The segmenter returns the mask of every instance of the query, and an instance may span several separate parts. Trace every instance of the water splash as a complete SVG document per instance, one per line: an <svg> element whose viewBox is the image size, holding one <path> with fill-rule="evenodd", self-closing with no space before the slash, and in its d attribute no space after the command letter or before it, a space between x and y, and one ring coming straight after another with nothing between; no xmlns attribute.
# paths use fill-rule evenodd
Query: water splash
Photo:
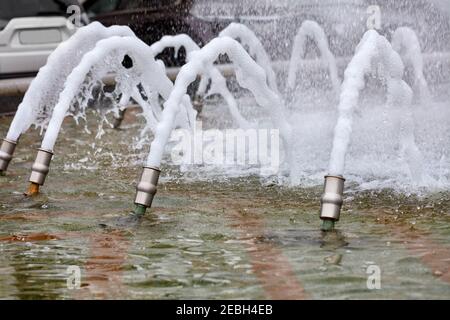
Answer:
<svg viewBox="0 0 450 320"><path fill-rule="evenodd" d="M205 98L211 95L218 94L222 96L225 100L230 113L233 117L239 127L244 128L248 128L252 126L240 113L236 101L227 86L226 80L219 70L211 62L209 66L205 66L199 85L197 92L197 95ZM165 48L174 47L176 56L180 48L184 46L187 56L187 62L191 61L192 57L192 53L200 50L200 48L188 35L182 34L181 35L171 36L165 36L159 41L153 44L151 48L156 56L162 52ZM208 89L209 79L210 81L210 85Z"/></svg>

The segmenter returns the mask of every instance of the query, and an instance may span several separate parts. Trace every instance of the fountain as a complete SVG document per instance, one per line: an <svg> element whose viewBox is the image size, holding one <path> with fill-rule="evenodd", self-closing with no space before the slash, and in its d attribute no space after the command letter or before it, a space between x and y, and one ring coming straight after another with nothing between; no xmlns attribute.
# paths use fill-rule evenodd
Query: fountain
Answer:
<svg viewBox="0 0 450 320"><path fill-rule="evenodd" d="M228 5L237 1L197 1L181 24L187 34L164 36L151 45L140 40L126 27L105 28L96 24L81 29L63 45L80 49L64 54L63 47L56 49L64 69L58 69L53 57L32 84L11 126L12 117L0 117L0 138L8 138L0 149L0 165L11 163L6 176L0 178L0 299L166 299L203 299L213 296L219 299L395 299L450 298L449 235L450 189L450 90L450 45L449 22L437 28L435 16L426 15L419 4L405 15L411 1L399 0L397 15L381 0L380 28L366 32L366 9L362 1L282 1L243 1L234 15L227 14ZM174 52L174 59L187 58L181 68L164 65L166 54ZM201 45L190 39L194 31L208 37L213 31L218 37ZM212 13L193 11L199 3L212 6ZM233 23L219 33L218 26L232 19L246 24ZM21 146L41 147L36 155ZM94 40L84 47L82 35ZM160 31L156 26L148 25L148 32ZM28 197L22 193L29 184ZM54 65L54 72L44 71Z"/></svg>
<svg viewBox="0 0 450 320"><path fill-rule="evenodd" d="M110 71L114 71L116 75L116 94L121 93L120 106L128 101L130 97L136 97L140 102L138 88L139 84L146 89L161 95L164 99L168 98L173 86L166 74L163 64L154 60L152 50L144 43L135 37L111 37L98 42L93 50L85 54L79 64L68 77L58 102L55 107L41 146L32 168L32 172L29 180L31 184L29 194L35 194L40 186L44 184L47 175L54 146L63 121L69 110L72 102L81 91L81 96L89 95L92 87L92 83L101 79ZM195 117L195 113L186 95L180 105L184 106L184 112L179 112L173 123L189 128ZM126 55L130 56L133 62L133 67L128 69L122 66L122 57ZM79 106L83 111L87 106L86 99L82 99ZM88 85L84 84L86 77L92 78ZM156 125L156 120L149 124Z"/></svg>
<svg viewBox="0 0 450 320"><path fill-rule="evenodd" d="M340 91L340 81L336 61L334 55L330 52L328 41L324 31L319 24L314 21L305 20L302 24L295 37L289 67L287 83L290 90L295 89L297 73L299 68L300 62L304 57L306 53L305 51L308 37L309 38L314 41L320 53L321 57L328 69L330 78L334 92L338 95Z"/></svg>
<svg viewBox="0 0 450 320"><path fill-rule="evenodd" d="M64 82L75 66L77 66L85 54L91 50L96 44L100 40L115 36L134 36L134 33L128 27L122 26L114 26L106 28L98 22L94 22L86 26L81 28L67 41L58 46L57 48L49 57L46 65L40 69L36 77L32 82L23 99L12 122L6 138L3 141L0 151L0 173L5 173L11 160L20 135L24 133L33 125L41 128L41 132L47 125L58 98L64 87Z"/></svg>
<svg viewBox="0 0 450 320"><path fill-rule="evenodd" d="M113 113L117 116L113 127L118 127L131 98L142 107L147 126L141 131L141 137L154 135L154 139L138 185L135 200L135 213L141 216L151 205L156 192L164 150L173 129L178 128L194 129L196 113L187 94L187 87L200 77L199 87L196 96L201 99L213 94L219 94L224 98L229 111L239 128L251 128L256 126L241 115L236 101L227 86L226 80L215 63L220 55L227 55L232 62L238 83L250 91L259 105L269 114L275 127L280 130L288 166L294 165L291 153L295 137L277 83L277 78L268 55L258 38L249 28L241 24L232 23L202 49L187 35L166 36L150 47L141 41L126 27L105 28L98 23L80 29L73 38L58 48L49 59L47 66L42 69L28 91L18 111L0 151L0 171L5 172L8 164L11 159L19 136L33 124L47 129L32 169L28 194L33 195L38 193L47 176L56 140L66 115L85 118L85 112L92 102L98 100L94 93L99 90L109 104L100 110L101 116L98 137L103 133L102 126L107 114ZM336 60L329 48L327 38L322 28L315 21L304 21L296 36L289 65L288 86L294 90L300 61L305 55L306 40L310 38L315 42L326 65L334 91L341 93L338 108L339 115L334 132L334 139L321 204L320 216L323 221L323 230L333 229L335 221L339 220L343 200L345 159L353 129L353 117L367 75L374 75L387 84L387 106L402 111L402 118L397 125L399 129L400 153L408 164L410 177L418 185L426 185L429 179L423 167L423 158L415 139L415 127L411 106L413 91L403 79L404 63L412 65L414 72L414 86L420 93L421 99L428 99L428 85L423 74L423 63L419 44L414 32L408 28L399 28L395 33L391 44L374 30L367 31L356 49L355 54L346 68L342 85L339 80ZM169 79L163 62L155 60L156 56L168 47L174 48L176 54L181 47L185 48L188 62L181 68L174 84ZM110 73L114 74L116 84L113 93L103 92L104 80ZM77 54L64 68L60 66L65 56L74 50ZM80 52L75 49L85 40L87 44ZM165 102L163 107L159 101L160 95Z"/></svg>
<svg viewBox="0 0 450 320"><path fill-rule="evenodd" d="M414 133L414 123L410 110L412 91L403 79L404 66L399 54L395 51L385 37L381 36L374 30L369 30L365 34L357 48L354 56L346 69L338 108L339 116L334 132L335 132L329 168L329 175L325 176L325 182L324 193L321 200L321 208L320 217L324 221L323 230L329 230L333 228L334 222L339 220L340 211L343 200L342 196L344 181L343 175L345 163L345 158L350 141L353 123L353 116L361 91L365 86L365 75L373 73L387 82L387 104L391 107L399 107L404 110L403 123L400 127L401 133L400 141L402 148L408 155L411 176L419 183L423 181L423 172L420 152L415 142Z"/></svg>
<svg viewBox="0 0 450 320"><path fill-rule="evenodd" d="M238 42L231 38L224 36L214 39L199 51L193 52L190 61L182 67L175 82L173 90L165 104L161 119L159 124L148 156L147 163L138 185L135 201L137 208L136 213L142 214L146 208L151 207L152 201L156 191L157 177L164 150L170 136L175 118L179 111L179 106L187 91L188 86L196 80L198 74L203 74L205 67L212 64L220 54L227 54L236 69L236 76L240 85L252 92L258 104L271 114L272 121L280 130L285 147L290 145L292 129L284 116L283 104L279 96L268 87L265 70L255 62Z"/></svg>

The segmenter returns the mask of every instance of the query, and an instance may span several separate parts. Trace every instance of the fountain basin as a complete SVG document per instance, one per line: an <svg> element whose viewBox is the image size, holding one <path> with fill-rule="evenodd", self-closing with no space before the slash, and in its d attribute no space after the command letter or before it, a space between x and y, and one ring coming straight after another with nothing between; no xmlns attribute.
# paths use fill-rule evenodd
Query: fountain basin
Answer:
<svg viewBox="0 0 450 320"><path fill-rule="evenodd" d="M7 176L0 178L0 289L0 299L62 299L105 298L148 299L186 298L205 299L212 297L227 299L309 298L314 299L413 299L450 298L446 280L450 243L449 217L450 195L448 191L429 194L425 197L407 196L391 190L353 191L349 182L345 196L345 219L340 220L337 231L323 234L319 230L317 200L323 191L321 187L288 187L263 184L258 177L201 179L196 175L165 164L159 182L158 195L153 202L152 209L135 225L117 226L116 220L129 214L135 194L133 188L148 150L137 151L130 147L142 124L135 116L137 110L129 109L120 130L106 129L105 139L97 140L68 119L58 142L58 156L52 160L52 173L48 176L43 194L33 198L23 197L22 192L26 187L29 170L34 160L33 148L39 145L41 138L36 130L23 136ZM367 290L367 267L373 263L381 267L382 273L382 290ZM82 277L81 290L67 289L67 267L80 266ZM0 118L0 133L5 134L12 118ZM94 130L97 124L93 120L89 128Z"/></svg>
<svg viewBox="0 0 450 320"><path fill-rule="evenodd" d="M343 203L343 195L344 185L345 179L341 176L337 176L327 175L325 177L324 192L321 198L321 203L320 216L321 220L328 219L335 221L339 221L341 208Z"/></svg>

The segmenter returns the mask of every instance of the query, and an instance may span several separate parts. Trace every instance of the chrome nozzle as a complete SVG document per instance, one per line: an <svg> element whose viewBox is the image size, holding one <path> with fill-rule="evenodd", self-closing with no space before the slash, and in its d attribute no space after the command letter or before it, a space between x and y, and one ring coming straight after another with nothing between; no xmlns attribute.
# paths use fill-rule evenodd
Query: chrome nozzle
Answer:
<svg viewBox="0 0 450 320"><path fill-rule="evenodd" d="M193 105L194 110L196 110L199 115L202 111L204 104L204 98L202 95L196 94L195 93L192 103L192 107Z"/></svg>
<svg viewBox="0 0 450 320"><path fill-rule="evenodd" d="M158 168L148 167L144 167L144 169L140 181L137 186L137 190L135 200L135 204L142 205L146 207L151 207L154 196L157 191L157 187L160 171Z"/></svg>
<svg viewBox="0 0 450 320"><path fill-rule="evenodd" d="M11 160L13 156L17 143L18 142L6 139L3 139L2 142L0 149L0 172L4 172L6 171Z"/></svg>
<svg viewBox="0 0 450 320"><path fill-rule="evenodd" d="M340 217L340 213L343 202L343 195L344 185L345 179L341 176L334 176L327 175L325 178L324 188L324 192L321 198L321 205L320 216L321 220L328 219L335 221L338 221Z"/></svg>
<svg viewBox="0 0 450 320"><path fill-rule="evenodd" d="M38 149L38 153L37 154L36 159L32 167L32 171L30 177L28 181L39 185L43 185L44 183L49 170L50 163L53 156L53 152L46 150L42 149Z"/></svg>

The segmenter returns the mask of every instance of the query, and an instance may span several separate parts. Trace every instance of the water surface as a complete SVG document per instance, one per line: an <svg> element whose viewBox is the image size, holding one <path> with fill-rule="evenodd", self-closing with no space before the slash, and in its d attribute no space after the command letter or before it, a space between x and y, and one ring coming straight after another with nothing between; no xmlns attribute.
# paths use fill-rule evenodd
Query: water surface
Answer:
<svg viewBox="0 0 450 320"><path fill-rule="evenodd" d="M122 130L107 129L104 139L96 140L69 121L64 124L64 130L55 147L56 155L41 195L35 198L24 198L30 168L40 142L38 132L23 135L6 177L0 177L0 299L84 299L88 298L163 299L366 299L450 299L450 192L438 191L417 196L386 189L346 192L343 212L335 233L325 234L319 231L320 223L318 215L321 186L291 187L268 183L255 176L228 178L194 179L173 167L165 166L153 209L140 221L128 221L127 217L132 208L135 182L139 176L146 150L137 153L131 147L138 126L132 117L125 122ZM367 289L367 270L370 265L378 265L381 271L381 290ZM67 286L67 268L74 265L81 269L81 289L71 290ZM1 118L0 133L4 137L12 118Z"/></svg>

